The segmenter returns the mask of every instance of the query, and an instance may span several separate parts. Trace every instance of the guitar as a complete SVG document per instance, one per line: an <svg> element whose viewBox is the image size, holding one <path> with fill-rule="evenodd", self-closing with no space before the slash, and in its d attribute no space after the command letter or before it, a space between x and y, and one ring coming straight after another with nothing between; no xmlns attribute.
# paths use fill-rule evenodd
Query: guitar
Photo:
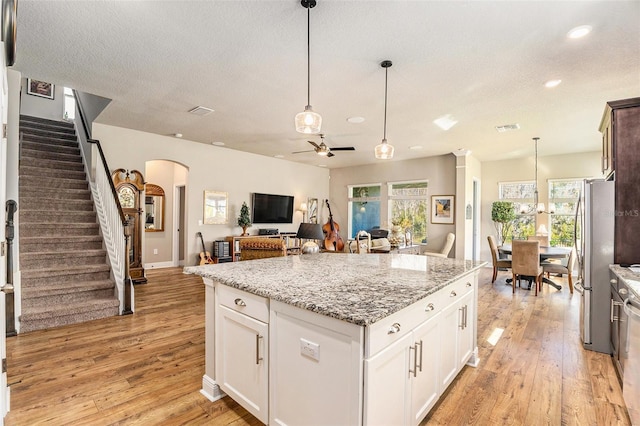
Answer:
<svg viewBox="0 0 640 426"><path fill-rule="evenodd" d="M197 232L197 236L201 239L202 249L203 251L199 253L200 261L199 265L211 264L215 264L210 254L210 252L206 251L205 246L201 232Z"/></svg>

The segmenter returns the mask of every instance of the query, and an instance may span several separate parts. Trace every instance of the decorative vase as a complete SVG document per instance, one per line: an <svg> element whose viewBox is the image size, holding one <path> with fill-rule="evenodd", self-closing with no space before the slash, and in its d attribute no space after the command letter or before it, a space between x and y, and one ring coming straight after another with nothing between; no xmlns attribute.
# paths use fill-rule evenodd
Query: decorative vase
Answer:
<svg viewBox="0 0 640 426"><path fill-rule="evenodd" d="M397 225L393 225L391 229L391 233L390 240L392 242L392 246L394 242L396 246L404 245L405 243L405 236L403 231L401 227Z"/></svg>
<svg viewBox="0 0 640 426"><path fill-rule="evenodd" d="M242 236L246 236L250 235L245 231L248 229L248 226L242 226L243 232L241 235Z"/></svg>

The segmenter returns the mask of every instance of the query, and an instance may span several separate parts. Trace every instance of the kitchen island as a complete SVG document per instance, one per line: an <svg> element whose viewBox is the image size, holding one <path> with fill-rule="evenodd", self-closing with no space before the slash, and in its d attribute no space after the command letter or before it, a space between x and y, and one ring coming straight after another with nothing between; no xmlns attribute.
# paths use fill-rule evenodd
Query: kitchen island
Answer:
<svg viewBox="0 0 640 426"><path fill-rule="evenodd" d="M370 254L365 255L324 253L313 255L292 256L185 268L184 272L201 275L206 286L205 331L205 370L202 393L213 401L226 393L265 424L418 424L466 363L477 364L476 322L477 302L477 272L485 263L414 255Z"/></svg>

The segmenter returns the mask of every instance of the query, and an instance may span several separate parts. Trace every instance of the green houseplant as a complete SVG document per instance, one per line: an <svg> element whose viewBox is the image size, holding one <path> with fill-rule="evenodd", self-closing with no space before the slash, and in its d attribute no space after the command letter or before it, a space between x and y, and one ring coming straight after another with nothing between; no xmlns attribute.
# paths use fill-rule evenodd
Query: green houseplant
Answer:
<svg viewBox="0 0 640 426"><path fill-rule="evenodd" d="M242 236L245 236L249 234L246 231L247 228L251 226L251 221L249 213L249 210L247 205L244 201L240 210L240 214L237 220L237 224L242 227L243 231Z"/></svg>
<svg viewBox="0 0 640 426"><path fill-rule="evenodd" d="M509 201L494 201L492 204L491 218L495 226L497 235L498 245L502 245L506 237L510 236L512 234L513 226L513 222L516 217L514 203Z"/></svg>

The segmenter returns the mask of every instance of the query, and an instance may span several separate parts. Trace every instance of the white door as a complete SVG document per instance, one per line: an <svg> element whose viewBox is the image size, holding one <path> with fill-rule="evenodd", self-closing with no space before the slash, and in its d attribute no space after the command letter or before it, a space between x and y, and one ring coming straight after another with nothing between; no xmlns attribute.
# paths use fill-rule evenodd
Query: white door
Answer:
<svg viewBox="0 0 640 426"><path fill-rule="evenodd" d="M6 327L5 320L6 316L5 297L4 289L6 285L6 236L5 229L6 219L5 215L2 216L2 223L0 223L0 242L3 246L0 255L0 286L3 290L0 293L0 360L1 364L0 385L0 426L4 424L4 418L9 408L6 366ZM5 128L7 121L8 87L7 80L7 73L3 58L2 77L2 101L0 104L0 115L2 119L0 155L0 184L0 208L6 212L6 181L7 159L7 141Z"/></svg>

